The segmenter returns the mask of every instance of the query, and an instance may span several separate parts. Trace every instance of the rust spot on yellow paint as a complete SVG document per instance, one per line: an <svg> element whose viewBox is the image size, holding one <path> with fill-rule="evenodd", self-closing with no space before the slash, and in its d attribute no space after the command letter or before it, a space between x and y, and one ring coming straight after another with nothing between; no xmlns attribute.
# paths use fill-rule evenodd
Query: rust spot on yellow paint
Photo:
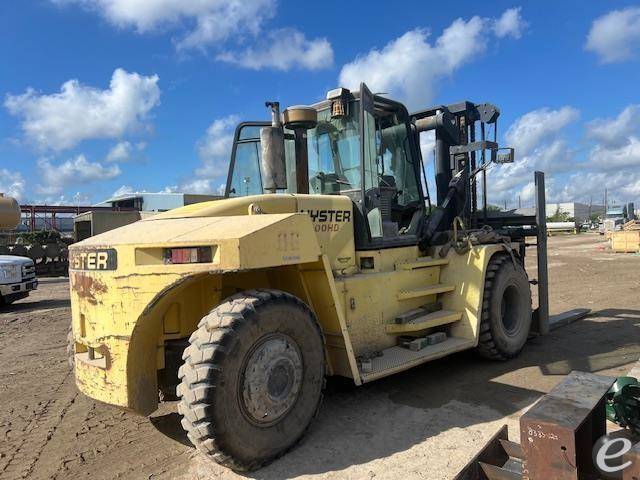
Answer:
<svg viewBox="0 0 640 480"><path fill-rule="evenodd" d="M71 289L77 294L79 298L85 300L94 305L96 305L98 302L95 296L97 294L101 295L106 293L108 289L106 284L97 279L83 273L77 272L71 272Z"/></svg>

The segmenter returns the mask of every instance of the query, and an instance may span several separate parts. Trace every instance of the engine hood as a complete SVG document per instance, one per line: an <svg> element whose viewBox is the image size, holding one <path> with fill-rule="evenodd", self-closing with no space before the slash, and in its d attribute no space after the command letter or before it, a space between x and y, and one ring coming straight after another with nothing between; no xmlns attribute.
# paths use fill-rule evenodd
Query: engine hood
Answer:
<svg viewBox="0 0 640 480"><path fill-rule="evenodd" d="M263 266L310 262L317 261L320 254L327 254L334 270L342 270L355 266L355 253L353 227L353 202L347 196L329 195L267 194L198 203L168 211L89 238L70 247L71 258L80 248L107 248L127 245L136 250L177 246L212 246L222 268L258 268ZM251 262L245 261L248 257L253 258ZM155 257L160 253L152 252Z"/></svg>
<svg viewBox="0 0 640 480"><path fill-rule="evenodd" d="M109 257L118 259L105 262L104 270L120 270L124 268L149 269L160 272L167 268L180 268L192 270L241 270L317 261L321 253L310 217L303 213L270 214L248 215L240 221L237 216L164 218L151 221L140 221L94 236L70 246L70 269L101 269L93 261L88 268L82 258L94 252L99 251ZM164 265L164 250L172 247L212 247L212 263L175 265ZM115 255L109 250L117 250Z"/></svg>
<svg viewBox="0 0 640 480"><path fill-rule="evenodd" d="M10 255L0 255L0 265L29 265L33 264L33 260L27 257L16 256Z"/></svg>
<svg viewBox="0 0 640 480"><path fill-rule="evenodd" d="M294 194L266 194L250 196L229 198L225 199L193 204L171 210L148 218L144 220L149 222L171 218L183 218L229 216L248 215L251 205L259 205L262 213L274 214L281 213L292 213L298 211L299 198L335 199L337 196L317 195L306 195L302 196Z"/></svg>

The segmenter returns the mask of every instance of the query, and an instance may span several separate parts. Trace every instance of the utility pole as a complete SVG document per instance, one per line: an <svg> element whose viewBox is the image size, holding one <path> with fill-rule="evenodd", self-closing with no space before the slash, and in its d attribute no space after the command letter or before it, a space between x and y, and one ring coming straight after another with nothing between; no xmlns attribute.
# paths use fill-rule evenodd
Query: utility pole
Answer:
<svg viewBox="0 0 640 480"><path fill-rule="evenodd" d="M518 195L518 208L521 209L521 197L522 196Z"/></svg>
<svg viewBox="0 0 640 480"><path fill-rule="evenodd" d="M507 201L505 198L504 203L504 211L508 210L507 209Z"/></svg>
<svg viewBox="0 0 640 480"><path fill-rule="evenodd" d="M604 207L605 213L604 211L605 215L608 209L608 195L607 188L605 188L604 197Z"/></svg>

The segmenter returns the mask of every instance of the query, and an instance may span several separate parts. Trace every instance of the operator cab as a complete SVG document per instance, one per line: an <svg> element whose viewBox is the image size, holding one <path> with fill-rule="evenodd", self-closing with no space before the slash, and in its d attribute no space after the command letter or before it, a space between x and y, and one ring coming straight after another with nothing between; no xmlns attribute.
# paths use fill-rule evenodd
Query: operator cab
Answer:
<svg viewBox="0 0 640 480"><path fill-rule="evenodd" d="M359 250L417 244L419 230L427 212L420 174L421 158L416 137L413 133L408 112L402 104L370 93L363 83L360 92L354 93L342 88L330 91L326 101L313 105L317 118L312 127L301 131L287 124L285 110L284 145L286 188L265 189L261 168L262 154L260 130L272 124L265 122L249 122L240 124L236 130L226 191L228 197L262 194L268 192L348 196L354 202L356 246Z"/></svg>

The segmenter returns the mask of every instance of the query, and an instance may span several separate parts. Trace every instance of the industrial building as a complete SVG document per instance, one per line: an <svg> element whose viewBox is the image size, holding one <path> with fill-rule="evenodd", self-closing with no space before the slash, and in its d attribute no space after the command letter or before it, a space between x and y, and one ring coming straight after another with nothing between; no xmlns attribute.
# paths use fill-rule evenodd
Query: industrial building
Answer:
<svg viewBox="0 0 640 480"><path fill-rule="evenodd" d="M128 208L140 211L151 212L161 212L187 205L201 202L220 199L223 196L214 195L156 192L157 193L143 192L135 192L133 193L115 196L93 206L101 207Z"/></svg>
<svg viewBox="0 0 640 480"><path fill-rule="evenodd" d="M552 216L558 212L566 214L569 218L573 218L578 222L583 222L589 220L592 215L603 215L605 210L603 205L592 205L576 202L565 202L561 203L546 203L546 212L547 216Z"/></svg>
<svg viewBox="0 0 640 480"><path fill-rule="evenodd" d="M132 223L146 217L169 210L191 204L220 199L222 196L162 192L158 193L136 192L128 194L119 195L94 205L97 209L76 216L74 220L74 238L78 241L100 233ZM113 209L108 211L105 207Z"/></svg>

